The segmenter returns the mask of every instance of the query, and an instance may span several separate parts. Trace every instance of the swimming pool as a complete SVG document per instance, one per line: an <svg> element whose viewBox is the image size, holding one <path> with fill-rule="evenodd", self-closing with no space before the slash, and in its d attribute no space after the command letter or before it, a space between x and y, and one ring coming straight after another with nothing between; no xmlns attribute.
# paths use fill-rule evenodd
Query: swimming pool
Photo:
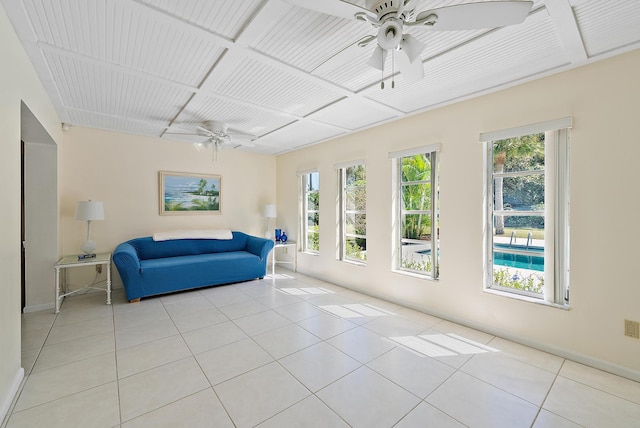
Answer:
<svg viewBox="0 0 640 428"><path fill-rule="evenodd" d="M544 248L536 246L529 246L513 244L504 244L496 243L494 246L494 251L493 255L494 265L544 272ZM495 251L495 249L510 249L529 252L532 255L514 254L499 251ZM417 251L418 254L430 255L432 250L426 249L421 251Z"/></svg>
<svg viewBox="0 0 640 428"><path fill-rule="evenodd" d="M500 244L494 244L494 265L525 269L543 272L544 270L544 248L520 245ZM532 255L514 254L497 251L495 249L510 249L529 252Z"/></svg>

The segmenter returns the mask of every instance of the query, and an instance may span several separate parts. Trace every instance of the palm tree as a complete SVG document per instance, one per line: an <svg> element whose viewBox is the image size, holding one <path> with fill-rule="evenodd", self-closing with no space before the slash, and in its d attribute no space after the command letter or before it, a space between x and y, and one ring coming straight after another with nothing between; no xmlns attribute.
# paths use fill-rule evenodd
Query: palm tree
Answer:
<svg viewBox="0 0 640 428"><path fill-rule="evenodd" d="M203 178L201 178L199 182L198 187L197 193L198 195L202 195L205 188L207 184L207 181Z"/></svg>
<svg viewBox="0 0 640 428"><path fill-rule="evenodd" d="M502 174L505 169L505 164L511 159L526 157L530 157L537 155L544 154L544 133L539 133L495 141L493 143L493 152L494 174ZM501 211L504 209L503 190L503 177L496 177L494 180L494 211ZM504 217L501 215L495 215L495 234L500 235L504 234Z"/></svg>

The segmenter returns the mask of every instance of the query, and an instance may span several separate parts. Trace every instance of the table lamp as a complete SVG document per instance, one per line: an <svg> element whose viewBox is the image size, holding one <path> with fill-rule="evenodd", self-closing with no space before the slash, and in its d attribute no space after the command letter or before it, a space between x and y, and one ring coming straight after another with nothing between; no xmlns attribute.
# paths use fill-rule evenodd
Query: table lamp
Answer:
<svg viewBox="0 0 640 428"><path fill-rule="evenodd" d="M87 239L80 247L83 253L87 256L95 256L94 252L96 248L95 242L91 241L90 235L91 229L91 222L97 220L104 220L103 202L87 200L89 201L77 201L76 218L78 220L87 221Z"/></svg>
<svg viewBox="0 0 640 428"><path fill-rule="evenodd" d="M265 233L265 237L269 239L273 239L273 234L269 226L269 219L278 217L277 216L276 204L266 204L264 208L263 215L263 216L267 218L267 229Z"/></svg>

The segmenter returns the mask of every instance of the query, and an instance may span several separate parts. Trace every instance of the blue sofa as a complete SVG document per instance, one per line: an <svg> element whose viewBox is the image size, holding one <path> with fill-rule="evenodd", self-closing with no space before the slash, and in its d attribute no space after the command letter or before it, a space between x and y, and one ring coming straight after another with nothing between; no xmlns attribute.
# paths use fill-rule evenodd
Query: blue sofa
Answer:
<svg viewBox="0 0 640 428"><path fill-rule="evenodd" d="M154 241L152 237L135 238L118 245L113 253L113 261L122 279L127 298L131 303L143 297L196 288L244 281L264 277L269 253L275 244L270 240L249 235L241 232L232 231L233 239L178 239L162 241Z"/></svg>

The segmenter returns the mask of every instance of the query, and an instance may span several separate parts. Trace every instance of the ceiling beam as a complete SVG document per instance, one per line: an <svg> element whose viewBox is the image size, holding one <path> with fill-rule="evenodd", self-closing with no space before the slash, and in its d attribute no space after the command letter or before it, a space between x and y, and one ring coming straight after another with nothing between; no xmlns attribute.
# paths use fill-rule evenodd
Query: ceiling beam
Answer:
<svg viewBox="0 0 640 428"><path fill-rule="evenodd" d="M569 0L545 0L545 6L554 24L558 35L566 50L572 64L577 65L588 62L588 57L580 31L579 27Z"/></svg>

